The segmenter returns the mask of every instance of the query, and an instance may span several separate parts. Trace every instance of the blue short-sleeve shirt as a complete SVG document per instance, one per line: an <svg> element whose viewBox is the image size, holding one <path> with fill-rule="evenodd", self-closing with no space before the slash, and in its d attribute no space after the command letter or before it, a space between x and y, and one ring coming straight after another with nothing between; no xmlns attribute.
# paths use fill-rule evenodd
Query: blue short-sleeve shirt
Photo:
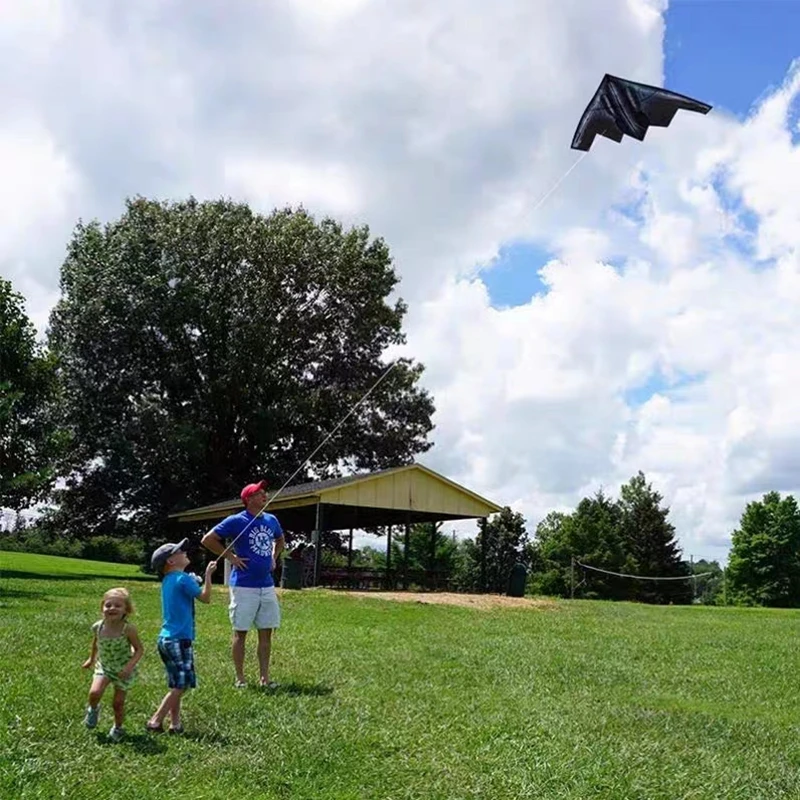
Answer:
<svg viewBox="0 0 800 800"><path fill-rule="evenodd" d="M283 530L276 517L267 513L262 513L256 518L246 510L229 516L212 529L223 539L233 539L247 528L247 532L237 540L233 547L235 554L241 558L248 559L244 571L234 566L231 571L230 586L261 588L275 586L272 574L272 554L274 541L283 537Z"/></svg>
<svg viewBox="0 0 800 800"><path fill-rule="evenodd" d="M161 589L163 622L159 636L165 638L189 639L193 640L195 636L195 600L203 591L194 578L182 571L174 571L168 573L164 576Z"/></svg>

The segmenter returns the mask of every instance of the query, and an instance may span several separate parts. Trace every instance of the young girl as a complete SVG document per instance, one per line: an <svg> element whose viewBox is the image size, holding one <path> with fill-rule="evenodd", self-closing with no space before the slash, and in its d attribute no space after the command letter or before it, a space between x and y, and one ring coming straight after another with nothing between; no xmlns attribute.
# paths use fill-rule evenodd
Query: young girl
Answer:
<svg viewBox="0 0 800 800"><path fill-rule="evenodd" d="M93 636L90 655L82 668L95 668L89 695L85 723L90 730L96 727L99 715L99 703L109 683L114 683L113 711L114 715L114 724L109 733L111 741L119 741L124 734L123 728L126 693L135 681L137 664L143 654L143 648L134 625L128 622L128 617L133 614L134 608L128 591L123 588L115 588L105 592L101 605L102 619L92 625Z"/></svg>

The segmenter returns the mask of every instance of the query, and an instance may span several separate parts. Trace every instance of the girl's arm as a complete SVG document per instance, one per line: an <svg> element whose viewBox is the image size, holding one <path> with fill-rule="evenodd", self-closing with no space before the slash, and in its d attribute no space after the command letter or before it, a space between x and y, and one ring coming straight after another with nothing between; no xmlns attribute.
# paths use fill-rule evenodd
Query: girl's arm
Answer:
<svg viewBox="0 0 800 800"><path fill-rule="evenodd" d="M91 645L91 649L89 658L83 663L82 668L89 668L93 667L96 659L97 653L97 634L94 630Z"/></svg>
<svg viewBox="0 0 800 800"><path fill-rule="evenodd" d="M133 649L131 657L124 667L120 671L120 677L126 679L130 677L136 665L142 657L144 652L143 646L140 640L136 627L128 622L126 630L127 637Z"/></svg>

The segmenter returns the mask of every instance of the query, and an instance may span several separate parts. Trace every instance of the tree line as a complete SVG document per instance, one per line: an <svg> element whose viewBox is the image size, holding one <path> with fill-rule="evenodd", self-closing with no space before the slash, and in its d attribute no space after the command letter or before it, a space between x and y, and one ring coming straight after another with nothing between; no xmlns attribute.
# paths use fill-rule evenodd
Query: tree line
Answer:
<svg viewBox="0 0 800 800"><path fill-rule="evenodd" d="M137 541L145 549L164 535L169 513L234 495L256 475L280 486L388 368L395 367L295 478L297 482L326 479L357 470L372 470L407 463L429 448L434 402L419 383L424 367L408 358L384 359L388 348L404 343L405 302L388 299L398 283L387 244L363 226L346 230L333 219L316 220L303 209L282 209L265 216L232 201L165 203L137 197L128 201L122 217L107 224L79 222L68 244L60 278L61 295L52 312L44 342L38 342L20 296L6 279L0 282L0 507L19 511L42 503L35 534L49 547L74 547L89 539Z"/></svg>
<svg viewBox="0 0 800 800"><path fill-rule="evenodd" d="M691 566L682 559L674 528L668 520L668 510L661 505L661 497L640 473L623 486L619 500L614 501L601 491L594 496L583 499L572 513L552 512L539 523L532 537L527 533L525 517L507 507L493 517L479 523L476 536L458 540L450 539L438 530L434 534L429 525L412 526L407 555L402 541L392 541L391 563L399 569L444 571L449 575L451 588L464 591L506 592L513 566L520 563L528 571L528 590L533 594L590 599L610 599L662 603L686 603L695 600ZM372 548L364 548L356 557L356 564L386 566L386 553ZM688 579L653 583L587 570L580 564L631 576L655 576Z"/></svg>
<svg viewBox="0 0 800 800"><path fill-rule="evenodd" d="M129 199L121 217L107 224L78 222L68 243L60 277L60 295L42 342L25 312L23 297L0 276L0 507L17 513L1 526L0 546L111 560L136 560L166 534L168 513L233 495L256 474L280 486L387 369L386 350L405 341L403 299L388 300L399 282L387 244L363 226L346 230L334 219L317 220L303 209L279 209L266 216L230 200L163 202L141 198ZM790 606L800 604L800 517L794 497L771 493L748 505L733 539L728 566L684 560L661 497L640 473L623 486L616 501L601 492L583 499L571 513L549 513L529 537L523 517L507 508L479 526L476 536L457 541L423 525L411 529L408 551L395 539L392 562L414 569L446 573L453 589L504 592L511 568L519 562L528 569L530 591L540 594L662 603L717 602ZM297 483L408 463L431 447L433 400L420 385L424 365L399 357L389 375L295 478ZM366 547L356 554L359 563L380 565L386 554ZM651 583L610 573L682 579ZM20 513L34 506L39 514L31 523ZM713 573L692 581L691 574Z"/></svg>
<svg viewBox="0 0 800 800"><path fill-rule="evenodd" d="M617 501L602 491L582 499L571 513L552 512L537 524L532 536L527 532L524 516L507 508L479 525L476 535L458 540L427 524L411 526L407 552L402 538L392 540L390 562L396 571L418 575L429 572L447 576L447 586L458 591L506 592L512 567L522 563L528 574L529 594L582 599L621 600L661 604L686 604L800 607L800 510L794 496L770 492L747 504L734 535L726 568L714 560L685 558L678 545L675 531L661 497L641 471L622 486ZM355 551L351 558L354 566L386 568L386 550L368 546ZM332 546L331 563L344 565L347 550L341 539ZM654 577L671 579L655 581L645 580Z"/></svg>

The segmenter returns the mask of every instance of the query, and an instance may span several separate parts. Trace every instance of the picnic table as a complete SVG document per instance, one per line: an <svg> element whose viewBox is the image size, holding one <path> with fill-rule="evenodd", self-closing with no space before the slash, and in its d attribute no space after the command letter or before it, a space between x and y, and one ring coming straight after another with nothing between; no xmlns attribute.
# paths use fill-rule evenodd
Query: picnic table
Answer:
<svg viewBox="0 0 800 800"><path fill-rule="evenodd" d="M449 574L443 571L423 570L409 570L404 573L402 569L390 569L370 567L321 566L318 585L330 588L342 588L358 590L392 590L414 586L429 589L447 590L450 586Z"/></svg>

